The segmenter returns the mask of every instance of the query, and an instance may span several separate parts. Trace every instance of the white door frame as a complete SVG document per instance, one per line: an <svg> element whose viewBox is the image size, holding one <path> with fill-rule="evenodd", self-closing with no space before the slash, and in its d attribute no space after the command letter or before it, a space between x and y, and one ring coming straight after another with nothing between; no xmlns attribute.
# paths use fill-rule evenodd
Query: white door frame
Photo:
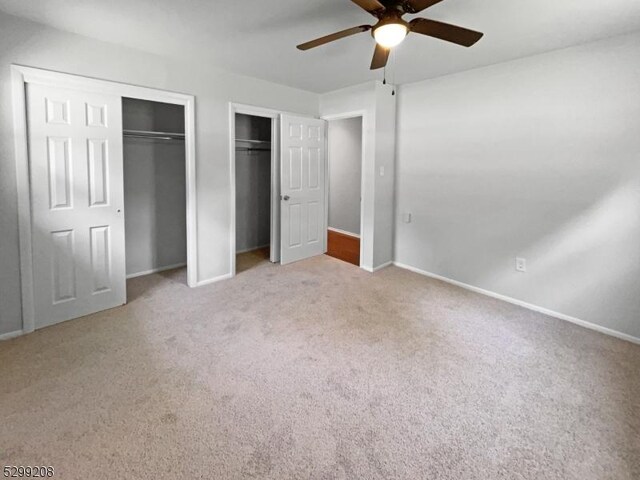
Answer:
<svg viewBox="0 0 640 480"><path fill-rule="evenodd" d="M28 83L114 95L131 98L175 104L184 106L185 120L187 251L187 278L189 287L196 287L198 282L197 264L196 181L195 130L195 97L190 95L108 81L25 66L11 65L11 75L13 102L13 123L14 133L18 208L22 308L22 333L30 333L35 329L34 309L31 206L25 85Z"/></svg>
<svg viewBox="0 0 640 480"><path fill-rule="evenodd" d="M329 135L329 124L331 121L362 117L361 134L361 167L360 190L360 261L359 267L367 270L364 266L364 247L366 239L364 224L364 208L365 188L364 176L365 172L365 124L367 117L365 109L336 114L323 116L321 118L327 122L326 147L327 156L326 169L325 196L326 200L325 217L325 252L327 247L328 241L327 237L329 204L329 190L330 186L329 167L330 162Z"/></svg>
<svg viewBox="0 0 640 480"><path fill-rule="evenodd" d="M243 114L271 119L271 197L270 220L270 261L275 263L280 261L280 239L279 216L280 199L279 160L279 119L282 112L276 110L230 102L229 107L229 149L231 200L230 216L231 220L230 231L230 255L231 277L236 276L236 154L235 149L236 137L235 120L236 114Z"/></svg>

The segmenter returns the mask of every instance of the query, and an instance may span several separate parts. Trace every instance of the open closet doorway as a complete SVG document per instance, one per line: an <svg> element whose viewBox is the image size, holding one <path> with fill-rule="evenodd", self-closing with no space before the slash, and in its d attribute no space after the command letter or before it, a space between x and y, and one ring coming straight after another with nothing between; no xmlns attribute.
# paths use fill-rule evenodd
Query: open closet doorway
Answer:
<svg viewBox="0 0 640 480"><path fill-rule="evenodd" d="M186 284L187 245L185 143L185 123L184 106L130 98L122 98L123 134L124 196L126 261L126 271L127 279L165 271L176 281ZM144 284L136 282L136 289Z"/></svg>
<svg viewBox="0 0 640 480"><path fill-rule="evenodd" d="M15 135L16 175L19 202L19 226L23 333L121 305L127 303L127 259L136 253L127 252L125 229L124 160L124 142L133 136L178 139L182 145L185 176L181 186L186 207L186 233L187 267L185 276L190 287L198 286L197 263L195 157L195 100L193 96L22 66L11 65ZM180 130L159 133L155 127L124 125L123 99L136 99L181 106ZM167 266L152 263L150 270Z"/></svg>
<svg viewBox="0 0 640 480"><path fill-rule="evenodd" d="M266 263L279 261L279 190L278 185L279 171L277 159L277 126L278 114L231 105L231 125L232 149L231 162L232 185L234 189L233 202L234 231L232 247L233 255L232 259L233 273L240 273Z"/></svg>
<svg viewBox="0 0 640 480"><path fill-rule="evenodd" d="M360 266L362 259L362 244L361 240L362 224L362 169L363 147L363 116L355 116L346 118L328 119L328 212L327 255Z"/></svg>

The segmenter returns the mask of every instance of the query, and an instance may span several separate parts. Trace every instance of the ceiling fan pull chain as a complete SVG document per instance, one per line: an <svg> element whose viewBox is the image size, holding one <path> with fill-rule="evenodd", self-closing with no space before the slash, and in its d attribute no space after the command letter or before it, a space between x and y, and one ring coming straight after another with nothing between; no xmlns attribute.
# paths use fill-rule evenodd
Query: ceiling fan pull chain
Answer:
<svg viewBox="0 0 640 480"><path fill-rule="evenodd" d="M392 90L392 96L395 96L395 56L396 58L395 54L392 59L392 68L391 73L393 89Z"/></svg>

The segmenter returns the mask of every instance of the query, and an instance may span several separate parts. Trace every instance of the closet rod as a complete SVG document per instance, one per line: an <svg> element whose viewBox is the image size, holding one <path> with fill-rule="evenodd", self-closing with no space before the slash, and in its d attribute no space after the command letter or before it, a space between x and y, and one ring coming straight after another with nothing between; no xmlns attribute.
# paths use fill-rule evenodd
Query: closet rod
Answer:
<svg viewBox="0 0 640 480"><path fill-rule="evenodd" d="M234 141L238 142L242 142L253 143L262 144L267 143L265 144L269 144L272 142L269 140L261 140L243 139L237 139Z"/></svg>
<svg viewBox="0 0 640 480"><path fill-rule="evenodd" d="M168 140L185 140L185 133L161 132L148 131L136 130L123 130L123 136L127 137L140 138L146 138Z"/></svg>

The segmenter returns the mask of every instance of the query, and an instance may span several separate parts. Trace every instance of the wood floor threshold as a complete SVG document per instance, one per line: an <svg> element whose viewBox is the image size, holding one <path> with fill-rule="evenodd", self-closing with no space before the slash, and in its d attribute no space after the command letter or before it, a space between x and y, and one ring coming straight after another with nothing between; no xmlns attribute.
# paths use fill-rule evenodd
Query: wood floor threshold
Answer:
<svg viewBox="0 0 640 480"><path fill-rule="evenodd" d="M334 257L357 266L360 266L360 238L356 236L330 230L328 230L328 234L327 255Z"/></svg>

